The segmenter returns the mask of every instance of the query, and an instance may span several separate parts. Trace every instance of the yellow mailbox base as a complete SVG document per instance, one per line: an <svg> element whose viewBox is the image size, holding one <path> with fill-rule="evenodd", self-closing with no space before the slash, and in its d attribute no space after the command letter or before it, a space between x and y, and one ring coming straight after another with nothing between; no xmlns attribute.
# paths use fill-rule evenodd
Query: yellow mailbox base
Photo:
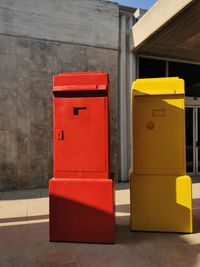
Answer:
<svg viewBox="0 0 200 267"><path fill-rule="evenodd" d="M190 176L177 176L145 175L131 175L130 183L131 201L131 230L142 231L150 231L173 232L179 232L192 233L192 191L191 187L192 185Z"/></svg>

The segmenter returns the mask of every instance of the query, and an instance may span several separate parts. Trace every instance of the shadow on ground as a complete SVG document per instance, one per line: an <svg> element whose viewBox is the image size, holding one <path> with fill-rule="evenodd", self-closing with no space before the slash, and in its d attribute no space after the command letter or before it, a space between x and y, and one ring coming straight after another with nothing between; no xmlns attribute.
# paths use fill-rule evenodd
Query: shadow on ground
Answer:
<svg viewBox="0 0 200 267"><path fill-rule="evenodd" d="M129 224L130 216L122 216L117 218L117 244L123 248L128 249L124 253L124 257L127 257L131 263L138 263L133 266L147 266L158 267L162 266L177 267L193 267L200 266L200 261L199 257L200 249L200 199L194 199L193 222L194 234L170 233L140 232L130 232L129 228ZM119 209L121 212L130 210L129 209L128 205L124 205L121 207L120 205Z"/></svg>
<svg viewBox="0 0 200 267"><path fill-rule="evenodd" d="M150 266L155 267L167 266L174 267L191 267L200 266L197 255L200 253L200 236L198 232L200 228L199 211L200 204L200 199L195 200L194 221L195 234L158 233L140 232L131 232L129 229L129 216L126 215L129 210L129 205L121 205L117 206L117 210L125 214L122 216L117 216L117 237L115 245L95 244L63 243L49 242L48 229L48 215L17 218L5 218L0 220L0 234L1 238L0 245L0 258L1 266L6 267L36 267L51 267L55 266L62 267L66 266L71 267L79 266L84 267L104 266L127 267L131 266L146 267Z"/></svg>
<svg viewBox="0 0 200 267"><path fill-rule="evenodd" d="M193 199L193 211L194 233L190 234L166 233L132 232L129 229L129 222L130 218L129 213L130 208L129 203L129 195L128 185L124 183L124 189L117 190L116 194L117 198L117 204L116 208L117 216L116 220L117 224L116 245L57 242L49 242L49 230L48 215L44 214L26 217L12 216L8 216L0 219L0 266L5 267L85 267L165 267L196 267L200 266L200 259L198 256L200 253L200 198Z"/></svg>

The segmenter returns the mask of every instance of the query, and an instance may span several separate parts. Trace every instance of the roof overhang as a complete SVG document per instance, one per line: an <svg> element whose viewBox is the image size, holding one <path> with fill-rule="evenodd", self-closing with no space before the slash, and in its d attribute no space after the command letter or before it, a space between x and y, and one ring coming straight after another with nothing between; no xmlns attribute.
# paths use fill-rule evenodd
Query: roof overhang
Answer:
<svg viewBox="0 0 200 267"><path fill-rule="evenodd" d="M120 5L119 5L119 10L120 12L124 12L134 14L134 12L138 9L136 8L131 7Z"/></svg>
<svg viewBox="0 0 200 267"><path fill-rule="evenodd" d="M200 1L196 0L158 0L152 7L133 27L133 49L134 53L155 56L179 59L200 62Z"/></svg>

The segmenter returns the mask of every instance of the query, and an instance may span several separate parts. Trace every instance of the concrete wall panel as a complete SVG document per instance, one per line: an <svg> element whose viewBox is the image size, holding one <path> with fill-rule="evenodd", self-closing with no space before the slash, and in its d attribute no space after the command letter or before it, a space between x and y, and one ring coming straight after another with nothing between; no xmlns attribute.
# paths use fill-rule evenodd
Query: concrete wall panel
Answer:
<svg viewBox="0 0 200 267"><path fill-rule="evenodd" d="M27 37L58 41L95 46L118 49L118 5L114 3L108 2L101 0L86 0L82 1L78 0L30 0L0 0L0 34L27 36Z"/></svg>
<svg viewBox="0 0 200 267"><path fill-rule="evenodd" d="M4 71L5 79L0 79L0 113L1 117L0 124L0 162L0 190L8 190L12 189L45 187L48 185L48 181L52 176L53 164L52 138L53 140L52 127L52 78L55 73L66 71L106 71L109 73L111 82L110 99L110 126L111 172L118 173L118 98L118 82L117 78L118 68L118 51L110 49L99 48L39 40L17 37L0 36L1 45L0 52L0 56L3 60L4 64L9 71L9 75ZM10 45L6 49L6 43Z"/></svg>
<svg viewBox="0 0 200 267"><path fill-rule="evenodd" d="M17 144L15 132L9 130L1 129L0 130L0 189L14 189L16 188L18 183L17 178L17 164L16 166L17 158Z"/></svg>
<svg viewBox="0 0 200 267"><path fill-rule="evenodd" d="M119 24L119 9L118 4L100 0L1 0L0 6L0 117L0 190L46 187L53 174L53 146L52 141L53 137L52 128L53 123L52 118L52 76L60 72L81 71L105 71L109 73L111 82L110 99L110 135L111 163L110 170L118 174L118 87L118 46Z"/></svg>

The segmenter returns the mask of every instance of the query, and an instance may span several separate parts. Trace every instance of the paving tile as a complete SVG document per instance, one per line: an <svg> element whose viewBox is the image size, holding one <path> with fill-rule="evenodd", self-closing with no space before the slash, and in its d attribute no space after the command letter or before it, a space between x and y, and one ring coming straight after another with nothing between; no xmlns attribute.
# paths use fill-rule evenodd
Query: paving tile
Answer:
<svg viewBox="0 0 200 267"><path fill-rule="evenodd" d="M1 200L0 203L0 218L7 218L22 217L26 217L27 215L27 200L25 199L21 200L21 199L19 200Z"/></svg>
<svg viewBox="0 0 200 267"><path fill-rule="evenodd" d="M48 213L49 199L45 195L48 189L39 189L39 195L34 192L27 194L29 198L25 199L18 197L26 194L18 191L10 194L7 200L1 200L0 203L0 266L7 267L36 267L81 267L102 267L106 266L113 267L130 267L134 266L143 267L195 267L200 266L200 260L199 256L200 246L200 216L199 201L200 197L199 184L195 183L193 186L193 192L195 192L194 205L194 218L195 230L193 234L133 232L129 230L129 222L130 218L129 211L129 197L128 184L119 185L116 194L117 225L116 244L112 245L102 244L93 244L62 242L49 242L49 224ZM30 198L30 194L37 195L37 198Z"/></svg>
<svg viewBox="0 0 200 267"><path fill-rule="evenodd" d="M49 214L49 198L45 197L47 198L28 199L27 202L28 216L39 215L44 215Z"/></svg>
<svg viewBox="0 0 200 267"><path fill-rule="evenodd" d="M193 183L192 186L192 195L193 199L198 199L199 198L200 200L200 182L198 183Z"/></svg>

